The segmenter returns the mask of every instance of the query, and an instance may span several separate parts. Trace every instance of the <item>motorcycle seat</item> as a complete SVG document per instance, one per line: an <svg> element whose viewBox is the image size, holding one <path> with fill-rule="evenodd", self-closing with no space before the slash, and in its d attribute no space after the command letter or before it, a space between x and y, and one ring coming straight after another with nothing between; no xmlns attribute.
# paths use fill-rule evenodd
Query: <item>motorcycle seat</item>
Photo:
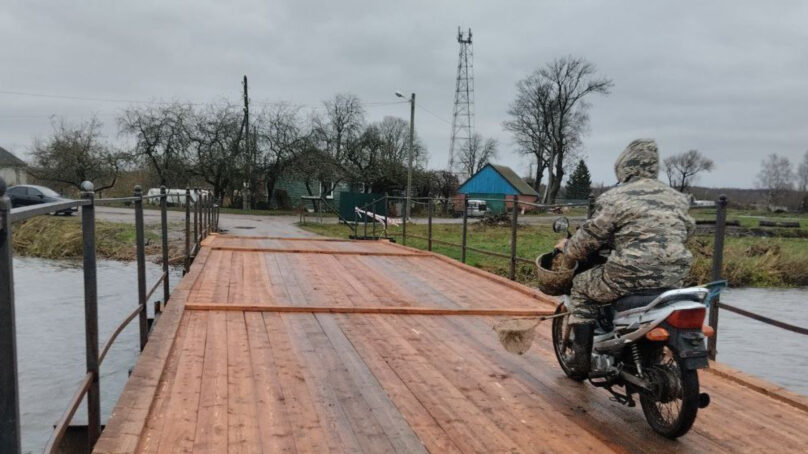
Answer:
<svg viewBox="0 0 808 454"><path fill-rule="evenodd" d="M663 289L661 290L646 291L625 296L618 299L611 304L615 312L621 312L645 306L649 304L668 289Z"/></svg>

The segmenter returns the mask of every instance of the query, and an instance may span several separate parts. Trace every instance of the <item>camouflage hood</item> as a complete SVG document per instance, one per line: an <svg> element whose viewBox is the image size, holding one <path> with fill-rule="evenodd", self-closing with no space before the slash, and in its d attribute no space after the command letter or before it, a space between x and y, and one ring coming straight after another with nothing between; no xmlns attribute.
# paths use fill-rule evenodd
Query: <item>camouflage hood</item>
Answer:
<svg viewBox="0 0 808 454"><path fill-rule="evenodd" d="M657 179L659 171L659 159L657 146L654 140L650 139L639 139L631 142L618 158L615 164L615 172L619 183L623 183L634 177Z"/></svg>

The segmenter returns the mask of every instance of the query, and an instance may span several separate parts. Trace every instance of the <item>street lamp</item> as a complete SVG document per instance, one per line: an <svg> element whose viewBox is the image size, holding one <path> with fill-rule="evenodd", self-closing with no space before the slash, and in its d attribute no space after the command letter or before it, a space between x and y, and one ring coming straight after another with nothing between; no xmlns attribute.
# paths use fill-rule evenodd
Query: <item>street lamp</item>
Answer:
<svg viewBox="0 0 808 454"><path fill-rule="evenodd" d="M406 225L410 204L412 177L412 172L414 149L414 123L415 101L415 93L412 93L409 99L411 109L410 122L409 150L407 179L406 200L403 216L403 224L404 232L406 232ZM404 95L400 92L396 91L395 96L406 99ZM406 235L404 235L403 243L406 244Z"/></svg>

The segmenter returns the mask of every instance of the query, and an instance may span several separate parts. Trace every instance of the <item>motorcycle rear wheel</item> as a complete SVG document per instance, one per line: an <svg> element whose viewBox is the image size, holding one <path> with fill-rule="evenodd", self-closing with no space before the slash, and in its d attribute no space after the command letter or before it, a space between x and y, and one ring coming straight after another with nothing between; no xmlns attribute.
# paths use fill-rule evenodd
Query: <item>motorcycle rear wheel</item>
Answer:
<svg viewBox="0 0 808 454"><path fill-rule="evenodd" d="M565 332L570 328L567 322L569 317L561 317L553 318L552 323L552 338L555 355L563 372L570 378L577 381L582 381L586 379L587 375L574 372L567 362L572 352L572 346L573 338L571 338L571 332L566 333L567 339L565 343ZM556 307L555 314L563 313L567 311L565 305L561 303Z"/></svg>
<svg viewBox="0 0 808 454"><path fill-rule="evenodd" d="M656 396L651 396L646 393L640 393L640 401L646 420L654 431L667 438L675 439L686 434L692 426L696 418L699 407L699 382L697 370L683 369L678 353L669 347L665 346L660 351L656 358L650 362L647 372L660 386L660 393Z"/></svg>

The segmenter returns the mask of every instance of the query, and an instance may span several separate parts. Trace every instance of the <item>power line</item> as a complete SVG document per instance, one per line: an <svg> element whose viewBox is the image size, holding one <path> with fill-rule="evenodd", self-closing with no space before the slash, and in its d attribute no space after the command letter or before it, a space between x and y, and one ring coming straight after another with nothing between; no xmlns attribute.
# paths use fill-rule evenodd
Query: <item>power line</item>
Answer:
<svg viewBox="0 0 808 454"><path fill-rule="evenodd" d="M139 104L162 105L168 105L177 102L182 104L199 105L204 105L207 103L195 102L169 101L122 99L124 98L110 98L90 97L50 94L18 91L0 90L0 94L42 98L63 99L80 101L95 102ZM364 106L387 106L405 103L408 101L372 101L368 102L360 102ZM289 103L290 105L302 107L315 108L321 108L324 106L317 104L305 104ZM273 105L282 104L284 101L256 101L255 104L266 105Z"/></svg>
<svg viewBox="0 0 808 454"><path fill-rule="evenodd" d="M451 122L442 117L419 104L417 103L416 102L416 107L417 107L428 113L437 119L448 124L451 124Z"/></svg>

